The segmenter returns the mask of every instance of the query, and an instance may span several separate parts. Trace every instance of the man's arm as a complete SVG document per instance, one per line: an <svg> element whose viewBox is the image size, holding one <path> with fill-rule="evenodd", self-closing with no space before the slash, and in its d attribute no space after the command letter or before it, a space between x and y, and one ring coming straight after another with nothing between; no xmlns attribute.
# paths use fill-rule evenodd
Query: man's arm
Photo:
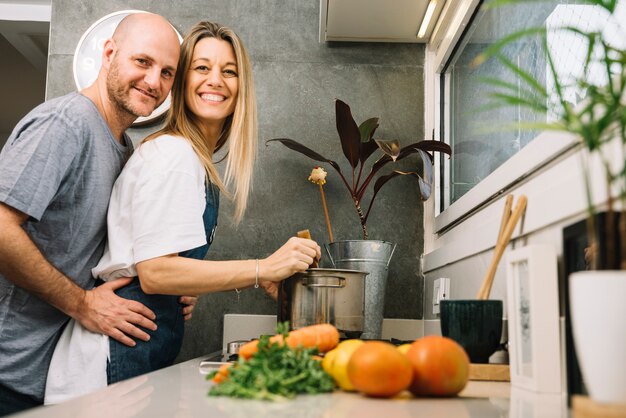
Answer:
<svg viewBox="0 0 626 418"><path fill-rule="evenodd" d="M29 216L3 203L0 203L0 263L0 272L16 285L50 304L78 321L89 330L107 335L129 346L135 346L132 336L145 341L149 340L149 335L136 326L140 326L152 330L156 329L156 325L153 321L155 314L141 303L124 299L115 295L114 290L129 283L131 279L122 279L107 283L89 291L83 289L48 262L21 226Z"/></svg>

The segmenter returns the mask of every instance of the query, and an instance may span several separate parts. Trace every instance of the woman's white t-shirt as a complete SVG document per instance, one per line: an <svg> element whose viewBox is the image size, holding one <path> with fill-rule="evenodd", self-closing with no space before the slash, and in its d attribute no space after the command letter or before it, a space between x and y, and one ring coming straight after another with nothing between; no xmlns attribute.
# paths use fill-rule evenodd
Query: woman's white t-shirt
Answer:
<svg viewBox="0 0 626 418"><path fill-rule="evenodd" d="M128 161L113 188L107 218L108 236L104 254L92 273L96 277L108 281L123 277L137 277L136 264L149 259L189 250L207 244L203 220L203 213L206 205L205 186L205 170L189 142L181 137L163 135L140 145ZM58 403L92 391L107 385L106 365L109 354L109 342L107 336L89 331L72 319L66 327L55 349L48 373L44 403Z"/></svg>

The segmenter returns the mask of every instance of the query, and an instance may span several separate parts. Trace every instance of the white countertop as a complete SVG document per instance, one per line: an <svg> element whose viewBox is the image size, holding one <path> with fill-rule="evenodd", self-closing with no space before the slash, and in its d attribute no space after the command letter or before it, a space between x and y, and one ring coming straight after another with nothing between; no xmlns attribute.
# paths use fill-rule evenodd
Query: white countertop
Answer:
<svg viewBox="0 0 626 418"><path fill-rule="evenodd" d="M490 382L470 382L459 397L442 399L430 398L412 398L407 395L394 399L372 399L354 393L336 392L331 394L300 396L291 401L279 402L254 401L219 397L208 397L207 393L211 385L199 371L199 364L204 357L185 362L145 375L112 385L104 389L63 404L36 408L13 416L24 418L56 418L85 417L93 418L168 417L185 418L189 417L268 418L294 417L301 418L363 418L401 418L417 416L430 417L478 418L501 417L535 418L542 417L568 417L564 396L539 395L515 389L511 390L508 383Z"/></svg>

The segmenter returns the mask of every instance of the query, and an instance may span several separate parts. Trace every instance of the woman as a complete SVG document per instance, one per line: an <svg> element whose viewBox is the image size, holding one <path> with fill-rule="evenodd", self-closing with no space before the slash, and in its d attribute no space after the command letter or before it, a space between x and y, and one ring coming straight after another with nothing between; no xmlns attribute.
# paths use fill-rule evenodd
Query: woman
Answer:
<svg viewBox="0 0 626 418"><path fill-rule="evenodd" d="M172 364L182 344L183 317L177 295L189 295L262 286L269 292L275 290L275 283L306 269L320 254L320 247L311 240L292 238L268 258L260 260L210 261L204 259L215 232L220 193L227 194L227 185L232 185L236 222L244 215L250 188L256 149L256 106L250 62L241 41L232 30L214 23L201 22L193 27L182 43L180 60L172 90L172 104L164 128L145 139L129 160L114 187L108 213L108 242L103 257L93 271L93 275L107 281L123 277L136 277L132 283L118 291L119 296L140 301L155 312L158 330L146 330L152 338L147 342L138 341L136 347L128 347L103 335L91 333L75 322L68 325L55 351L48 376L46 403L56 403L103 386ZM213 164L213 154L228 144L224 182Z"/></svg>

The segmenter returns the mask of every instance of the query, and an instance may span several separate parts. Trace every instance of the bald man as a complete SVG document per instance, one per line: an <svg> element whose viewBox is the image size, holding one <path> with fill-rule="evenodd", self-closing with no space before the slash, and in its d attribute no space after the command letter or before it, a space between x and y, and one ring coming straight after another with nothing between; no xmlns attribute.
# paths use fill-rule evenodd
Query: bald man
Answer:
<svg viewBox="0 0 626 418"><path fill-rule="evenodd" d="M178 36L167 20L155 14L140 13L129 15L119 24L112 38L104 44L102 66L95 82L79 93L75 92L40 104L18 123L0 154L0 416L42 404L46 376L51 356L63 326L71 316L91 331L105 334L132 347L135 343L134 339L149 340L149 335L138 327L155 330L154 313L140 303L119 298L113 291L131 281L123 279L95 287L91 271L102 255L105 243L107 207L114 182L132 150L132 144L124 131L140 116L147 116L166 99L173 82L180 50Z"/></svg>

